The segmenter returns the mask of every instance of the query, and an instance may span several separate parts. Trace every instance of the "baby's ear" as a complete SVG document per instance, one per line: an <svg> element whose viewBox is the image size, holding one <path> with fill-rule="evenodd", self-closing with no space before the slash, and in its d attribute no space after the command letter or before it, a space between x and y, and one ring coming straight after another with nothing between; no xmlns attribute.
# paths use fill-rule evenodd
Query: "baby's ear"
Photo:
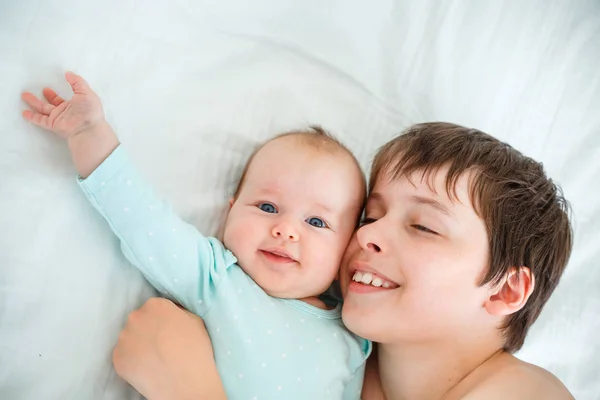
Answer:
<svg viewBox="0 0 600 400"><path fill-rule="evenodd" d="M503 316L510 315L518 311L524 307L535 287L535 279L533 274L528 267L513 267L503 278L499 284L492 286L489 298L485 301L484 306L487 311L490 315Z"/></svg>
<svg viewBox="0 0 600 400"><path fill-rule="evenodd" d="M229 208L231 209L233 206L235 202L235 198L233 197L232 196L229 200Z"/></svg>

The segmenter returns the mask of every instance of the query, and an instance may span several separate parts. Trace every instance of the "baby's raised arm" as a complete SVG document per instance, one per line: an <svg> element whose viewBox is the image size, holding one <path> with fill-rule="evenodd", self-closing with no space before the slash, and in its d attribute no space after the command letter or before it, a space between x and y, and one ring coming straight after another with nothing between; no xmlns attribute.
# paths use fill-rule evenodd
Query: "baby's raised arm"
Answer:
<svg viewBox="0 0 600 400"><path fill-rule="evenodd" d="M119 141L109 124L105 120L101 102L97 94L92 90L84 79L73 73L67 72L66 78L74 93L71 100L66 100L60 97L51 88L44 88L43 93L48 103L39 99L34 95L28 92L22 93L22 98L31 109L23 112L24 118L38 126L53 132L67 141L76 168L81 178L87 178L112 152L119 145Z"/></svg>
<svg viewBox="0 0 600 400"><path fill-rule="evenodd" d="M233 255L216 239L204 237L196 228L185 222L174 212L169 204L158 197L151 186L133 166L110 126L104 118L100 99L82 78L72 73L67 73L66 77L74 92L72 100L61 99L52 89L45 88L43 93L49 103L45 103L30 93L23 93L23 100L32 108L23 112L25 118L37 125L54 132L67 141L77 170L80 176L79 183L90 202L105 219L121 243L121 248L127 259L139 269L153 286L164 295L176 300L188 309L202 316L209 309L222 272L236 261Z"/></svg>

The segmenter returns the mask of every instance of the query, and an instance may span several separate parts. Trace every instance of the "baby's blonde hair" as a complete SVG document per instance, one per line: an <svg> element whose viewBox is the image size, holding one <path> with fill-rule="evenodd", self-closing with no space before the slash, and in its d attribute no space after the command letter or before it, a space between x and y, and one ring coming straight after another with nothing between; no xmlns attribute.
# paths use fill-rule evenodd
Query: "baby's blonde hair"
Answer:
<svg viewBox="0 0 600 400"><path fill-rule="evenodd" d="M248 169L257 153L267 144L275 140L287 137L294 137L298 139L301 144L308 146L316 150L325 151L332 153L340 152L348 155L360 172L364 194L363 198L366 198L366 179L361 169L358 161L352 152L340 141L331 134L318 125L312 125L307 129L290 131L279 134L263 143L252 153L244 167L243 171L234 193L234 199L237 199L243 186Z"/></svg>

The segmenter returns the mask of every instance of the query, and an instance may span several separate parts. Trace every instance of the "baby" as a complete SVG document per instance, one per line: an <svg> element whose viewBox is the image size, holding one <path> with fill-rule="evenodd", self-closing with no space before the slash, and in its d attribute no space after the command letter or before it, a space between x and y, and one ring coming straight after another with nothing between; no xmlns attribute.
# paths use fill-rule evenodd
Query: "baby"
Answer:
<svg viewBox="0 0 600 400"><path fill-rule="evenodd" d="M100 100L81 77L67 72L66 77L74 92L72 100L63 100L53 90L46 88L43 93L49 104L28 93L21 96L31 109L22 113L26 119L66 139L79 175L79 183L91 203L100 213L120 240L123 253L159 292L173 299L203 318L212 340L217 365L229 399L360 399L365 362L372 345L346 330L341 320L341 306L328 307L319 297L332 283L338 271L343 253L355 229L365 196L364 177L353 155L342 145L319 129L283 134L267 142L255 152L248 162L233 198L225 225L223 242L203 235L172 212L169 206L161 201L131 163L125 150L104 118Z"/></svg>

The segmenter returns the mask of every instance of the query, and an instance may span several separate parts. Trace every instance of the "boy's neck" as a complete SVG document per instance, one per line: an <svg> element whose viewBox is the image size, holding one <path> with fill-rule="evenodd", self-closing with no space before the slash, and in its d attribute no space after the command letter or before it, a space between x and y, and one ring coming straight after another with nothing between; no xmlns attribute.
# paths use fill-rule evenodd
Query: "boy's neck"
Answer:
<svg viewBox="0 0 600 400"><path fill-rule="evenodd" d="M456 391L458 385L464 383L473 372L499 354L503 353L501 341L497 336L488 334L472 335L449 335L445 341L404 344L378 344L378 370L381 381L382 390L386 399L441 399L452 397L451 393ZM454 339L458 337L463 337L461 341ZM488 339L493 336L493 340Z"/></svg>

